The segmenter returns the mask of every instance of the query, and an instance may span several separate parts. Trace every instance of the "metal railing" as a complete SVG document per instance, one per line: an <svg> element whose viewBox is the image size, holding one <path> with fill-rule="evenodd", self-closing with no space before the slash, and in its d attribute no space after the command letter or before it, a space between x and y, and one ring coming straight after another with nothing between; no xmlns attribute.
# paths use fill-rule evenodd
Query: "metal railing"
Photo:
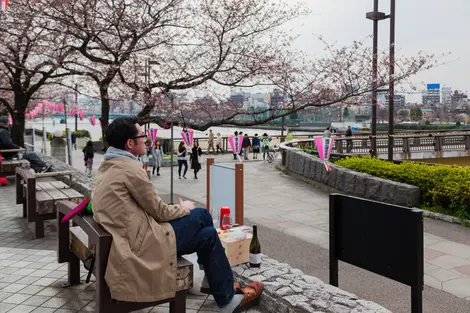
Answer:
<svg viewBox="0 0 470 313"><path fill-rule="evenodd" d="M402 153L408 155L414 152L436 152L459 151L466 151L470 154L470 132L463 134L446 134L398 136L392 136L393 142L393 149L394 153ZM364 136L360 137L335 137L335 141L333 147L332 154L357 155L366 155L371 153L371 146L372 136ZM283 165L285 165L285 150L299 148L315 148L315 143L313 139L307 139L305 140L294 140L290 142L284 142L279 146L283 151ZM376 136L376 142L377 146L376 149L378 154L386 154L388 151L388 136Z"/></svg>

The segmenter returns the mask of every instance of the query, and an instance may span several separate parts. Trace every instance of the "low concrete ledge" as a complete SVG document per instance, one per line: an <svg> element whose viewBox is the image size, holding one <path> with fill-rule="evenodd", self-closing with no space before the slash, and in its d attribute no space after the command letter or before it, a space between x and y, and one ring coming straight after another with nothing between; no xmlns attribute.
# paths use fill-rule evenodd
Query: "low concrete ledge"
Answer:
<svg viewBox="0 0 470 313"><path fill-rule="evenodd" d="M293 268L287 264L279 262L266 256L262 256L262 264L260 268L251 268L247 265L243 264L233 268L234 273L237 280L245 284L255 280L263 281L265 289L261 297L260 305L269 312L276 313L318 313L322 312L333 313L392 313L376 303L360 299L357 296L325 283L316 277L306 275L298 269Z"/></svg>
<svg viewBox="0 0 470 313"><path fill-rule="evenodd" d="M286 151L287 160L285 167L287 171L300 175L308 179L321 183L346 194L352 195L378 201L409 207L418 207L420 202L420 191L418 187L400 183L357 172L332 164L331 165L332 171L327 171L322 161L318 158L298 150L290 149Z"/></svg>

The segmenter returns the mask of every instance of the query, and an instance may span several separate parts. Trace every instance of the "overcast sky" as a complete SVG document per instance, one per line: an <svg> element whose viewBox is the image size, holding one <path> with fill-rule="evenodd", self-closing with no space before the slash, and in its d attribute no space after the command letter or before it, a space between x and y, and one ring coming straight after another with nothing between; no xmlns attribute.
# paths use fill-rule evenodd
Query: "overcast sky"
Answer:
<svg viewBox="0 0 470 313"><path fill-rule="evenodd" d="M445 59L447 63L437 68L422 73L413 78L413 83L419 87L425 89L425 83L439 83L443 86L447 86L464 91L470 91L470 0L396 0L396 45L397 53L405 55L416 55L420 50L438 55L449 52L453 54ZM306 0L307 4L312 11L312 15L307 18L295 21L295 30L301 37L297 44L304 50L321 52L323 48L318 43L312 34L322 35L326 41L331 42L337 41L340 46L348 45L354 40L361 40L372 34L372 21L365 19L365 13L373 10L373 0ZM379 22L379 45L381 49L387 49L389 37L389 23L388 20ZM380 12L389 13L390 0L379 0ZM420 100L420 95L409 96L408 101L416 101ZM294 2L296 0L285 0Z"/></svg>

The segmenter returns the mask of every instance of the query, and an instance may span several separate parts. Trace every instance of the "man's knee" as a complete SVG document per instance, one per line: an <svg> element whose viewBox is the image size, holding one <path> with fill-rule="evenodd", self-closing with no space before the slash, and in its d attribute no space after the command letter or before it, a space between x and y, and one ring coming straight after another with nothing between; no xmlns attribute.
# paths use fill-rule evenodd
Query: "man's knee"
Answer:
<svg viewBox="0 0 470 313"><path fill-rule="evenodd" d="M204 208L193 208L195 209L191 210L191 215L200 216L204 218L211 218L211 216L208 210Z"/></svg>

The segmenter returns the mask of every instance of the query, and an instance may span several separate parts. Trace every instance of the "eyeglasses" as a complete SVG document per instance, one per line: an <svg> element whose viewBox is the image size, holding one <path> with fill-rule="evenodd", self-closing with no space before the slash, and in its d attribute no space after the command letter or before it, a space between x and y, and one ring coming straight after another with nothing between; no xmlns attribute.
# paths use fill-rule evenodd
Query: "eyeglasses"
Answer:
<svg viewBox="0 0 470 313"><path fill-rule="evenodd" d="M144 135L130 137L129 139L136 139L143 138L147 138L147 135L146 134L142 134Z"/></svg>

